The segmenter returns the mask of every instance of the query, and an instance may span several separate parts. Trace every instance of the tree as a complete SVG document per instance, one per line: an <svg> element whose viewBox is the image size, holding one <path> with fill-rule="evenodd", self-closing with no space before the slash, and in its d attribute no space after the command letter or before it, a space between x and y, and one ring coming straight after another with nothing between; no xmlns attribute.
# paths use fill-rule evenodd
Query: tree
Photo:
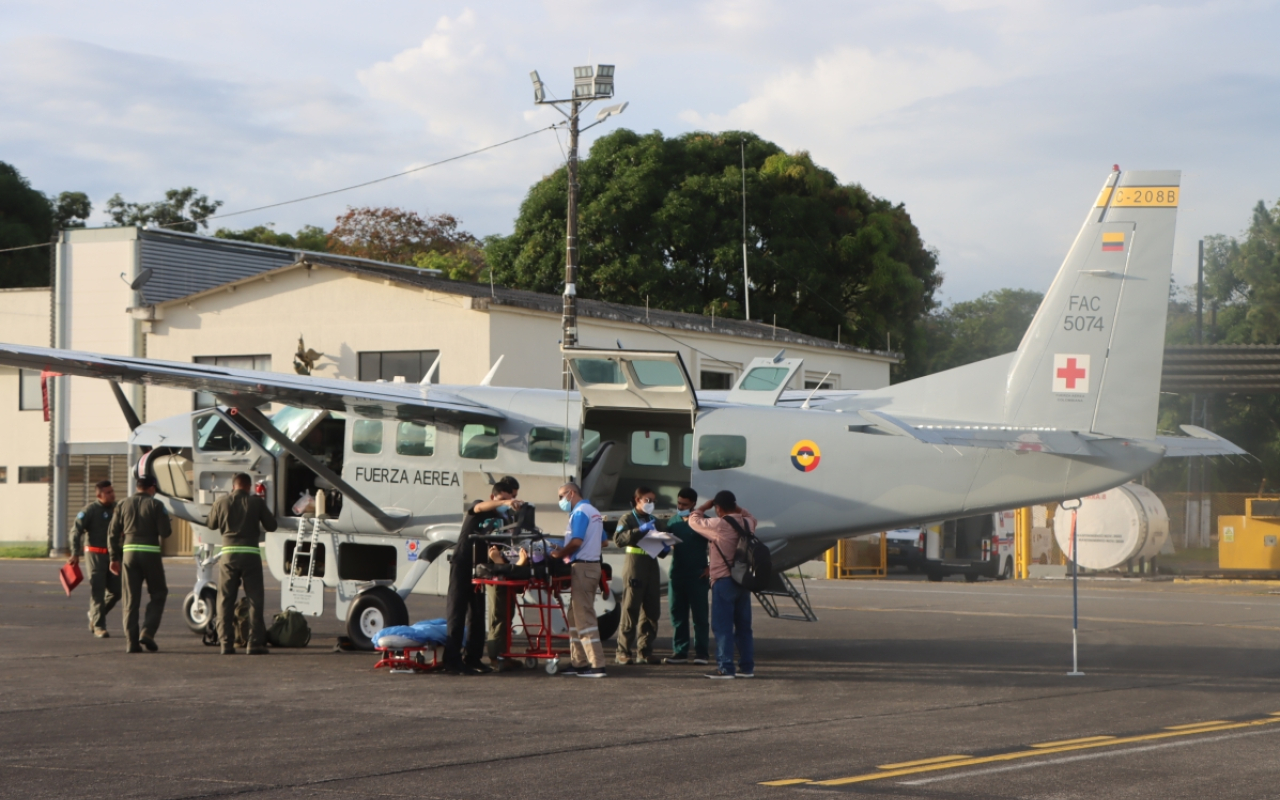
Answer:
<svg viewBox="0 0 1280 800"><path fill-rule="evenodd" d="M335 226L328 234L328 248L330 252L399 264L414 264L417 258L429 254L446 255L478 250L478 240L471 234L460 229L460 221L450 214L438 214L424 218L416 212L390 207L349 208L347 212L337 218Z"/></svg>
<svg viewBox="0 0 1280 800"><path fill-rule="evenodd" d="M92 212L92 204L86 194L82 192L64 192L51 200L54 230L60 230L70 228L83 228Z"/></svg>
<svg viewBox="0 0 1280 800"><path fill-rule="evenodd" d="M32 188L27 180L11 165L0 161L0 250L50 243L53 230L53 210L47 198L40 192ZM25 249L0 252L0 288L47 286L49 281L50 252L48 247L29 247Z"/></svg>
<svg viewBox="0 0 1280 800"><path fill-rule="evenodd" d="M949 369L1016 350L1044 296L1039 292L1017 289L1002 289L987 293L974 300L955 303L930 315L924 322L926 346L925 356L918 361L911 377Z"/></svg>
<svg viewBox="0 0 1280 800"><path fill-rule="evenodd" d="M742 280L742 151L745 145L751 313L755 319L829 339L840 337L845 342L883 350L891 341L913 358L922 342L917 323L934 305L933 295L941 281L934 252L925 247L903 206L873 196L856 184L842 185L832 173L815 165L806 152L790 154L751 133L692 133L669 139L656 132L644 136L622 128L597 140L580 164L579 297L689 312L741 317L745 308ZM488 239L484 253L496 280L507 286L558 294L563 285L567 179L563 167L533 186L522 204L512 235Z"/></svg>
<svg viewBox="0 0 1280 800"><path fill-rule="evenodd" d="M328 232L317 226L305 225L295 234L274 231L273 222L241 230L222 228L216 229L212 236L219 238L257 243L316 252L326 252L328 242Z"/></svg>
<svg viewBox="0 0 1280 800"><path fill-rule="evenodd" d="M124 200L118 192L106 202L106 210L116 226L154 226L194 234L199 228L208 228L207 218L213 215L224 203L219 200L211 201L205 194L198 194L194 187L166 190L164 200L148 203L131 203Z"/></svg>

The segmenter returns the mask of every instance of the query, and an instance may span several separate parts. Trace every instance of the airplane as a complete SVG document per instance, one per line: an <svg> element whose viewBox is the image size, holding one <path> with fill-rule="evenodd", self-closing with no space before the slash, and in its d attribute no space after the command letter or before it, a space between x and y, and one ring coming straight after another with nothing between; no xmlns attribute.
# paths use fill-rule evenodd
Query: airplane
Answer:
<svg viewBox="0 0 1280 800"><path fill-rule="evenodd" d="M849 536L1091 495L1126 483L1169 455L1244 454L1237 446L1205 430L1184 425L1185 437L1155 435L1180 172L1110 172L1016 352L872 391L785 391L803 361L779 355L755 359L728 392L696 392L678 352L562 347L576 391L491 386L492 372L477 386L363 382L1 344L0 363L16 367L213 393L222 406L140 425L118 390L125 416L133 415L131 444L146 450L136 471L158 478L162 498L174 514L199 526L237 471L250 473L284 525L265 539L266 562L282 586L282 605L321 614L325 586L336 594L335 611L355 643L366 648L380 627L409 622L404 600L410 592L441 593L464 502L487 497L496 478L514 475L545 531L558 531L566 520L553 501L559 486L573 479L604 514L625 513L637 485L656 489L659 508L674 508L677 490L690 484L703 496L727 488L759 519L758 535L770 548L778 571L804 563ZM214 534L200 527L201 576L185 607L193 629L210 607ZM294 516L290 504L305 492L320 498L314 515ZM620 611L612 597L602 601L602 634L616 627ZM270 403L281 407L270 418L260 410Z"/></svg>

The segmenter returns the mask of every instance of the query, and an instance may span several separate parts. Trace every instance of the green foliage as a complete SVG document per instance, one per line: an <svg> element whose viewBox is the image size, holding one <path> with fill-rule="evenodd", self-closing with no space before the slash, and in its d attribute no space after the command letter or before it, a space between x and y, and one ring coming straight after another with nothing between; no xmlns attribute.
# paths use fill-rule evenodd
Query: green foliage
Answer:
<svg viewBox="0 0 1280 800"><path fill-rule="evenodd" d="M150 225L193 234L200 228L208 228L207 217L212 216L224 203L220 200L210 201L206 195L198 194L194 187L166 190L164 200L147 203L131 203L124 200L118 192L106 202L106 209L115 226L146 226Z"/></svg>
<svg viewBox="0 0 1280 800"><path fill-rule="evenodd" d="M0 161L0 250L50 242L53 231L53 211L47 198L40 192L32 188L27 180L11 165ZM26 249L0 253L0 288L39 286L49 285L50 247L35 247Z"/></svg>
<svg viewBox="0 0 1280 800"><path fill-rule="evenodd" d="M213 237L318 252L326 252L328 243L328 233L320 227L312 225L303 226L296 234L274 231L273 222L246 229L238 230L219 228L213 233Z"/></svg>
<svg viewBox="0 0 1280 800"><path fill-rule="evenodd" d="M81 192L62 192L56 199L52 199L53 226L55 230L71 228L83 228L92 212L92 205L86 193Z"/></svg>
<svg viewBox="0 0 1280 800"><path fill-rule="evenodd" d="M488 275L485 265L482 251L475 247L470 247L444 253L435 251L429 251L416 254L413 259L413 264L419 268L439 270L444 276L454 280L474 282L483 277L486 281Z"/></svg>
<svg viewBox="0 0 1280 800"><path fill-rule="evenodd" d="M32 545L13 545L9 546L0 546L0 558L21 558L25 559L44 558L49 558L49 548L46 546Z"/></svg>
<svg viewBox="0 0 1280 800"><path fill-rule="evenodd" d="M579 167L579 297L703 314L742 317L742 147L745 142L748 258L751 281L750 305L753 318L799 332L834 339L870 348L885 349L889 341L913 360L924 342L918 322L934 305L933 295L941 281L935 252L926 247L903 206L871 195L857 184L841 185L832 173L815 165L807 153L786 154L778 146L749 133L692 133L669 139L656 132L644 135L623 129L598 139ZM567 176L563 167L530 188L510 236L489 238L484 253L497 281L507 286L549 293L562 291L565 251Z"/></svg>
<svg viewBox="0 0 1280 800"><path fill-rule="evenodd" d="M925 355L911 366L916 369L908 373L913 377L949 369L1016 350L1043 298L1040 292L1016 289L1002 289L987 293L972 301L959 302L931 314L924 322Z"/></svg>

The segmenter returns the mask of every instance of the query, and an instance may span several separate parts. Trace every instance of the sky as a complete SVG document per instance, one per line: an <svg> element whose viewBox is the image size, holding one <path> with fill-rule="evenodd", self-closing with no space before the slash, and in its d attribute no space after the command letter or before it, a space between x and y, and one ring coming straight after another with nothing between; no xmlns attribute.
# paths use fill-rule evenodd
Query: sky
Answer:
<svg viewBox="0 0 1280 800"><path fill-rule="evenodd" d="M791 151L805 151L839 178L906 207L946 274L940 299L958 302L1004 287L1046 290L1111 167L1184 170L1173 275L1180 285L1195 281L1197 238L1243 232L1255 202L1280 199L1280 47L1280 2L1204 2L901 0L891 2L744 0L615 3L573 0L515 3L402 2L355 3L228 0L196 7L131 0L102 5L52 0L0 0L0 154L43 192L85 191L99 209L116 192L132 202L159 199L166 189L194 185L232 212L329 191L438 161L548 126L560 118L552 108L534 106L528 72L537 68L552 95L568 95L574 65L617 64L616 100L630 102L626 111L583 135L584 151L598 134L622 127L671 136L697 130L751 130ZM424 214L452 213L475 235L509 234L528 187L563 163L564 136L545 132L474 156L353 191L225 219L234 229L268 223L285 232L309 223L327 227L349 206L402 206Z"/></svg>

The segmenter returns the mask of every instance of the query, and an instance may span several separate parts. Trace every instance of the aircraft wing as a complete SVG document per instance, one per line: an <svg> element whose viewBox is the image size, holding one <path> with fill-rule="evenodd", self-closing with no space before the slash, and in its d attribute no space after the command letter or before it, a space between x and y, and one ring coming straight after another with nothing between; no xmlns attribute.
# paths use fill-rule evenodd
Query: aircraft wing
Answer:
<svg viewBox="0 0 1280 800"><path fill-rule="evenodd" d="M418 421L429 421L440 417L481 421L502 419L505 415L493 408L431 387L416 384L364 382L280 373L233 369L209 365L119 356L0 343L0 364L26 369L48 371L63 374L213 393L225 404L254 407L273 402L292 406Z"/></svg>
<svg viewBox="0 0 1280 800"><path fill-rule="evenodd" d="M1217 456L1228 455L1248 455L1247 451L1222 437L1198 426L1182 425L1181 429L1189 435L1185 437L1167 436L1157 436L1157 442L1166 448L1165 457Z"/></svg>

